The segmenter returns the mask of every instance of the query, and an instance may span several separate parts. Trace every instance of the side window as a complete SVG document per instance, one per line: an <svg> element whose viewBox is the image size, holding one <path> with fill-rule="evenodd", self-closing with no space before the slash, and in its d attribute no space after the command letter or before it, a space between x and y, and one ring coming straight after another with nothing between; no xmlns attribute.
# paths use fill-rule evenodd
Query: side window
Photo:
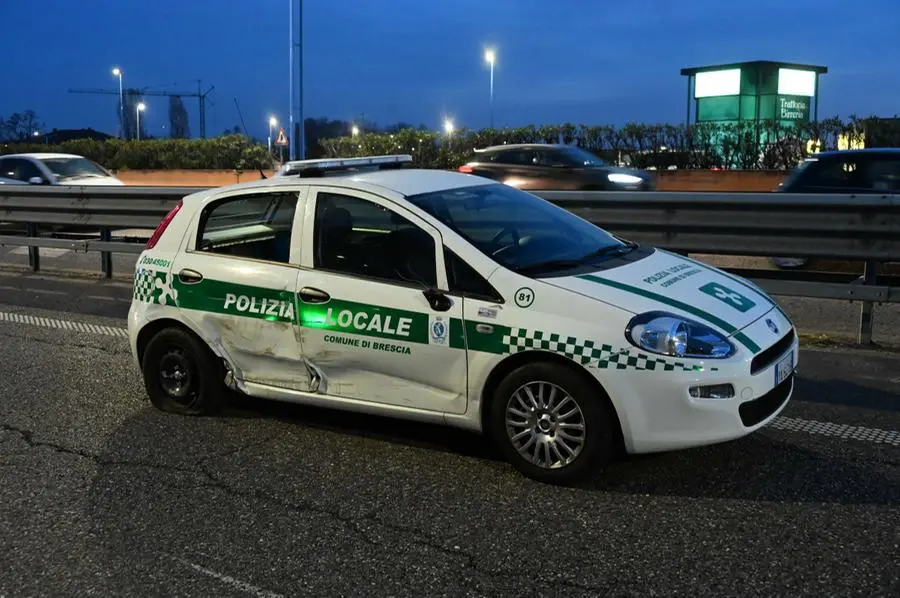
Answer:
<svg viewBox="0 0 900 598"><path fill-rule="evenodd" d="M561 152L549 150L536 152L536 164L547 167L560 166L570 166L574 165L574 161Z"/></svg>
<svg viewBox="0 0 900 598"><path fill-rule="evenodd" d="M444 257L450 292L467 297L502 303L502 298L496 290L481 275L449 249L444 246Z"/></svg>
<svg viewBox="0 0 900 598"><path fill-rule="evenodd" d="M522 165L533 165L533 152L521 150L507 150L499 153L494 161L500 164L524 166Z"/></svg>
<svg viewBox="0 0 900 598"><path fill-rule="evenodd" d="M40 169L33 163L29 160L23 160L25 159L19 161L19 177L21 181L28 182L32 178L36 177L41 179L43 181L45 178Z"/></svg>
<svg viewBox="0 0 900 598"><path fill-rule="evenodd" d="M878 191L900 191L900 159L893 159L889 157L873 157L867 166L866 186Z"/></svg>
<svg viewBox="0 0 900 598"><path fill-rule="evenodd" d="M372 202L349 196L320 192L316 199L314 243L314 267L364 277L397 283L436 287L436 249L432 236L400 215Z"/></svg>
<svg viewBox="0 0 900 598"><path fill-rule="evenodd" d="M814 187L847 188L858 188L862 186L861 175L858 163L851 158L819 162L814 168L808 168L808 174L807 185Z"/></svg>
<svg viewBox="0 0 900 598"><path fill-rule="evenodd" d="M283 263L289 262L294 213L296 209L298 193L265 193L241 196L225 199L207 206L201 216L196 249L202 252Z"/></svg>
<svg viewBox="0 0 900 598"><path fill-rule="evenodd" d="M8 158L3 161L3 171L0 175L4 177L4 178L27 182L28 178L23 178L24 170L23 165L25 161L19 158Z"/></svg>

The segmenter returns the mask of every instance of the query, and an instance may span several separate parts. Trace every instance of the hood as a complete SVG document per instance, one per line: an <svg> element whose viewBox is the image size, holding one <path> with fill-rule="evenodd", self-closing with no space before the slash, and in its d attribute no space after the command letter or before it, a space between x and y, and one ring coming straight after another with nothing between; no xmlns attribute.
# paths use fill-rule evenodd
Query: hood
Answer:
<svg viewBox="0 0 900 598"><path fill-rule="evenodd" d="M665 311L701 322L731 337L773 309L776 304L751 283L712 267L682 256L658 249L647 257L616 267L564 277L543 279L543 282L603 301L636 314L651 311Z"/></svg>

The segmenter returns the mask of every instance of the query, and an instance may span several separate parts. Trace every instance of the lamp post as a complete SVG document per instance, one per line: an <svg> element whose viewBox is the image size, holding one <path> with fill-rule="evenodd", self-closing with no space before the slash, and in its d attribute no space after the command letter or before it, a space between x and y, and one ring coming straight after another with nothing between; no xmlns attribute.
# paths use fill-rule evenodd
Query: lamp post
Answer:
<svg viewBox="0 0 900 598"><path fill-rule="evenodd" d="M268 150L270 154L272 150L272 140L273 130L277 123L276 119L273 115L268 122L269 127L268 138Z"/></svg>
<svg viewBox="0 0 900 598"><path fill-rule="evenodd" d="M140 141L140 114L146 109L146 105L142 102L139 102L136 107L136 140Z"/></svg>
<svg viewBox="0 0 900 598"><path fill-rule="evenodd" d="M454 130L454 125L451 119L445 119L444 124L444 130L447 135L452 135L452 134Z"/></svg>
<svg viewBox="0 0 900 598"><path fill-rule="evenodd" d="M492 49L490 49L485 52L485 60L490 64L490 128L493 128L493 102L494 90L493 92L494 84L494 66L496 59L496 52Z"/></svg>
<svg viewBox="0 0 900 598"><path fill-rule="evenodd" d="M122 78L122 72L119 67L115 67L112 71L112 74L118 78L119 86L120 114L120 123L119 132L120 138L124 138L125 134L124 111L123 85Z"/></svg>
<svg viewBox="0 0 900 598"><path fill-rule="evenodd" d="M297 154L301 160L305 158L305 126L303 114L303 94L304 90L303 73L303 0L289 0L289 6L290 48L289 57L289 77L290 97L289 101L290 159L294 160ZM294 2L297 2L296 19L295 23ZM298 36L296 43L294 37L296 27ZM299 90L296 89L295 76L299 84ZM295 71L295 48L297 53L296 62L296 74ZM296 120L294 114L296 102L297 115Z"/></svg>

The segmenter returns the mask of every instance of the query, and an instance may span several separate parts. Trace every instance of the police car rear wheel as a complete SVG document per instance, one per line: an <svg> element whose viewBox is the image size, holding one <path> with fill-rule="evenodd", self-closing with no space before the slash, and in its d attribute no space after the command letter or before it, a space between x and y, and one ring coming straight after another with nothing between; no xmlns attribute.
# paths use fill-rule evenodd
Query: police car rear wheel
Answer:
<svg viewBox="0 0 900 598"><path fill-rule="evenodd" d="M150 341L145 349L142 367L146 390L153 405L162 410L187 415L212 414L220 409L225 397L225 391L215 357L205 346L188 332L175 328L168 328L156 334Z"/></svg>
<svg viewBox="0 0 900 598"><path fill-rule="evenodd" d="M602 396L597 396L597 389L571 369L552 363L534 363L522 366L510 373L498 386L492 403L491 418L492 435L502 453L518 470L530 478L549 483L565 484L576 482L610 459L614 454L615 440L613 414Z"/></svg>

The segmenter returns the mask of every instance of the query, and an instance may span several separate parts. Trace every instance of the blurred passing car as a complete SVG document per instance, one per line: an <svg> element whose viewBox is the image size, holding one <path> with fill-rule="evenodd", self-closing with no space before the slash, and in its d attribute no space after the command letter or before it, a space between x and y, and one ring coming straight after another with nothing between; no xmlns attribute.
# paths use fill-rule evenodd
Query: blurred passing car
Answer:
<svg viewBox="0 0 900 598"><path fill-rule="evenodd" d="M458 168L459 172L472 174L502 182L521 189L534 190L602 190L653 191L656 187L652 174L636 169L622 168L611 165L589 152L574 146L550 144L509 144L477 149L471 160Z"/></svg>
<svg viewBox="0 0 900 598"><path fill-rule="evenodd" d="M78 155L57 153L23 153L0 156L0 185L17 185L30 184L34 185L121 186L123 182L101 166L86 158Z"/></svg>
<svg viewBox="0 0 900 598"><path fill-rule="evenodd" d="M865 149L831 151L814 154L800 163L775 191L782 193L831 194L897 194L900 190L900 148L869 148ZM775 257L770 261L782 268L794 268L804 266L807 262L806 258Z"/></svg>

